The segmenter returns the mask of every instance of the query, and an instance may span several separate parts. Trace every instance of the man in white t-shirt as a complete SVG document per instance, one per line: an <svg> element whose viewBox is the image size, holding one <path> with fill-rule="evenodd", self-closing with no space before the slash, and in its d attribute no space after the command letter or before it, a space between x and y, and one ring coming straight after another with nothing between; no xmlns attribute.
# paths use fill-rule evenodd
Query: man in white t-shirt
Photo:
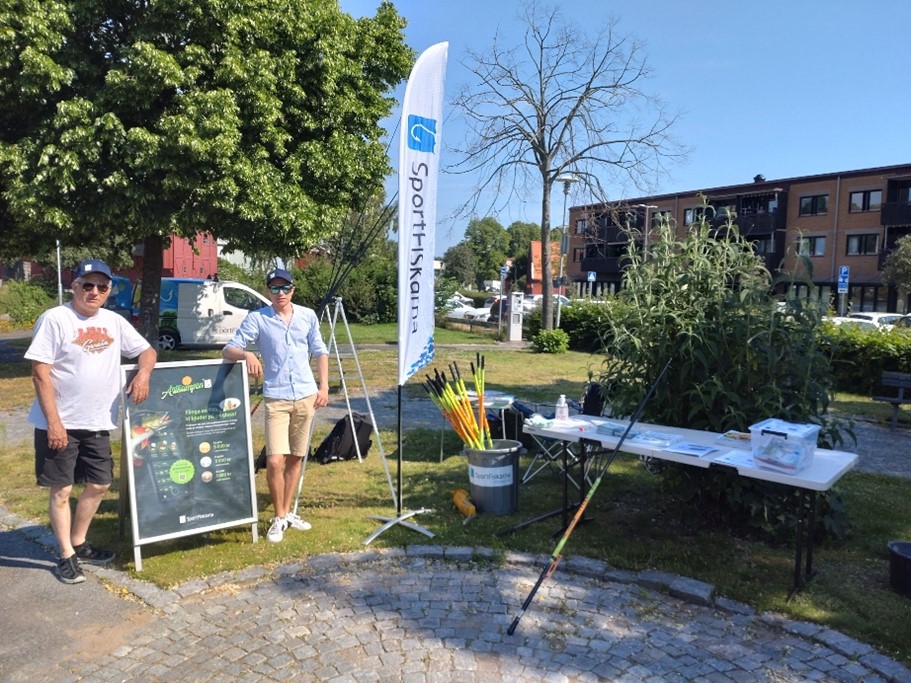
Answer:
<svg viewBox="0 0 911 683"><path fill-rule="evenodd" d="M61 551L56 573L63 583L74 584L86 580L79 563L106 565L114 559L113 552L92 547L86 540L89 525L113 479L113 462L110 443L110 430L116 428L121 388L121 356L138 359L138 370L126 391L136 404L148 397L150 375L157 359L157 351L121 316L103 307L111 291L112 274L106 263L96 259L81 262L75 272L72 302L46 311L36 322L31 343L25 355L32 363L32 377L37 395L27 419L35 426L36 474L38 484L50 488L49 519ZM70 504L71 489L77 482L85 485L72 516Z"/></svg>

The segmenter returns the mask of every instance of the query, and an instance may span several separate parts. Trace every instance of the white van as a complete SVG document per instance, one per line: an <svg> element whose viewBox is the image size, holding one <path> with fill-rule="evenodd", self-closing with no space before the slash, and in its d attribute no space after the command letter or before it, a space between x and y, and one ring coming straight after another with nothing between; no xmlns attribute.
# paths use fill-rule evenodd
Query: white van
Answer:
<svg viewBox="0 0 911 683"><path fill-rule="evenodd" d="M223 346L231 339L248 312L270 305L271 301L248 286L237 282L184 278L161 278L158 347L163 350L171 350L181 347L202 347ZM134 315L138 317L141 282L137 281L132 298Z"/></svg>

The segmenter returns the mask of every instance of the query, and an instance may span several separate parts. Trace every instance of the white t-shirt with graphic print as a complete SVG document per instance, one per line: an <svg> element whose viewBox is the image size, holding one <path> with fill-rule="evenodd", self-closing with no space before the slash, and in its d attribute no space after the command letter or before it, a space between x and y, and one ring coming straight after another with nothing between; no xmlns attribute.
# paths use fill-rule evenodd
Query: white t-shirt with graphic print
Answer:
<svg viewBox="0 0 911 683"><path fill-rule="evenodd" d="M117 423L121 386L120 368L122 356L133 359L151 346L125 318L107 309L101 309L92 317L81 316L69 304L48 309L36 322L31 343L24 358L52 365L51 376L55 392L57 409L65 428L103 431L114 429ZM40 429L48 429L47 420L36 397L27 420Z"/></svg>

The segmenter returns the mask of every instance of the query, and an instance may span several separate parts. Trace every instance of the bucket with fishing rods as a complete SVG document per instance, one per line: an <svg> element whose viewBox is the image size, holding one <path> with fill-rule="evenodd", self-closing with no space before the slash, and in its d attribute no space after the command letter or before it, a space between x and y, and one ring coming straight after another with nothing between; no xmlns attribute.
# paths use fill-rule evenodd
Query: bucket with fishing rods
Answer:
<svg viewBox="0 0 911 683"><path fill-rule="evenodd" d="M499 516L515 513L518 508L519 456L523 449L522 442L505 439L493 439L487 418L485 404L485 368L484 357L478 354L475 363L470 364L474 391L470 393L455 362L449 365L450 376L435 370L433 378L426 374L427 379L422 385L461 440L464 447L462 453L467 457L471 496L478 512Z"/></svg>

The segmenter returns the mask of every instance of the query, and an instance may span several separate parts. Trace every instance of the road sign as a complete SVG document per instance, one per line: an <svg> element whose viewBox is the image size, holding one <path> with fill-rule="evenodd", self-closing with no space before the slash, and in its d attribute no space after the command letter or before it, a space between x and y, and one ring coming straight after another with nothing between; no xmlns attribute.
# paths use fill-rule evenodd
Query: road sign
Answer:
<svg viewBox="0 0 911 683"><path fill-rule="evenodd" d="M596 280L596 272L594 271L588 271L587 280L589 282L595 282Z"/></svg>
<svg viewBox="0 0 911 683"><path fill-rule="evenodd" d="M837 294L848 294L849 276L849 266L840 266L839 270Z"/></svg>
<svg viewBox="0 0 911 683"><path fill-rule="evenodd" d="M500 270L500 273L501 277L506 277L506 276L508 272L508 267L506 266L502 266Z"/></svg>

